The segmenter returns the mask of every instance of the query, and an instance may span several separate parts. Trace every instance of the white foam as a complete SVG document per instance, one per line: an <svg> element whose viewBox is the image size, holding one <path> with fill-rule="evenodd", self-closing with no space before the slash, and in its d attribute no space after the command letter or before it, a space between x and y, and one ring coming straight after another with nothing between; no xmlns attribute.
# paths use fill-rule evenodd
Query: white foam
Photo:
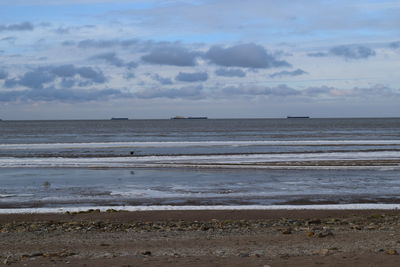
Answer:
<svg viewBox="0 0 400 267"><path fill-rule="evenodd" d="M276 162L313 161L354 160L375 160L392 159L396 160L400 159L400 151L377 151L373 152L338 152L316 153L298 153L276 154L258 154L226 155L195 155L173 156L155 156L133 157L86 158L0 158L0 167L166 167L183 166L181 165L195 166L214 165L235 164L249 167L253 164Z"/></svg>
<svg viewBox="0 0 400 267"><path fill-rule="evenodd" d="M400 204L334 204L332 205L249 205L227 206L218 205L214 206L172 206L168 205L158 206L97 206L75 207L49 208L32 208L10 209L0 209L0 214L24 214L29 213L33 214L52 213L78 212L83 211L87 211L91 209L98 209L103 212L109 209L112 209L120 211L153 211L176 210L188 211L205 210L396 210L400 209Z"/></svg>
<svg viewBox="0 0 400 267"><path fill-rule="evenodd" d="M263 141L198 141L176 142L120 142L76 143L47 143L41 144L37 143L33 144L0 144L0 150L5 149L11 150L30 149L68 149L91 148L133 148L156 147L202 147L225 146L263 146L286 145L292 146L297 145L307 146L314 145L400 145L400 140L289 140L265 140Z"/></svg>
<svg viewBox="0 0 400 267"><path fill-rule="evenodd" d="M16 196L15 194L0 194L0 198L8 198Z"/></svg>

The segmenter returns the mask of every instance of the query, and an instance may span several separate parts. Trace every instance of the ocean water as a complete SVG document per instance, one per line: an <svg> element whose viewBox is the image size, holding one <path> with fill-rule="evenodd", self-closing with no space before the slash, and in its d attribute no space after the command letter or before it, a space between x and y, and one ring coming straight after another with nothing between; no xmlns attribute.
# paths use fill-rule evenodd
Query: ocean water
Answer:
<svg viewBox="0 0 400 267"><path fill-rule="evenodd" d="M140 207L209 207L213 206L234 207L333 204L340 205L360 203L400 204L400 119L392 118L375 119L275 119L179 120L140 120L118 121L105 120L81 121L0 121L0 211L42 208L68 208L113 206Z"/></svg>

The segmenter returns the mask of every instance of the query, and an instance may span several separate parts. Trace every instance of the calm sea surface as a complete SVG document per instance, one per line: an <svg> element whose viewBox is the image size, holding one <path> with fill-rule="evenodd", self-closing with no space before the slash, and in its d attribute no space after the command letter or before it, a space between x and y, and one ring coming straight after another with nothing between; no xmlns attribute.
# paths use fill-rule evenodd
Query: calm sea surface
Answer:
<svg viewBox="0 0 400 267"><path fill-rule="evenodd" d="M345 203L400 203L400 119L392 118L383 119L274 119L142 120L116 121L107 120L79 121L0 121L0 209L19 208L126 205L134 206L157 205L259 205Z"/></svg>

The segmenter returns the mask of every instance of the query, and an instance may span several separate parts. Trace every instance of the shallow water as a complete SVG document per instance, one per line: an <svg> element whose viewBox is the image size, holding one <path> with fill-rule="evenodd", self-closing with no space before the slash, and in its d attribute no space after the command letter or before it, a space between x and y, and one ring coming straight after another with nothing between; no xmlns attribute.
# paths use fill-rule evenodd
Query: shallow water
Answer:
<svg viewBox="0 0 400 267"><path fill-rule="evenodd" d="M2 170L2 187L0 191L0 208L18 208L80 206L94 206L127 205L141 206L146 205L252 205L348 203L400 203L400 179L398 171L388 170L239 170L156 169L124 169L50 168L10 168Z"/></svg>
<svg viewBox="0 0 400 267"><path fill-rule="evenodd" d="M400 191L400 119L243 119L239 120L143 120L119 121L0 121L0 209L12 208L105 206L120 205L140 206L153 205L195 205L266 205L340 203L399 203ZM364 166L360 161L370 162ZM288 166L294 161L297 166Z"/></svg>

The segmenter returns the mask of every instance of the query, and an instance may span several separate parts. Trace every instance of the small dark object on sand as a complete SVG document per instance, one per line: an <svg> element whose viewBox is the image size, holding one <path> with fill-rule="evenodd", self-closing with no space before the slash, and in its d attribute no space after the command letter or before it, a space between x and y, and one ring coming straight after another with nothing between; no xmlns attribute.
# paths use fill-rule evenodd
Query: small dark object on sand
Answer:
<svg viewBox="0 0 400 267"><path fill-rule="evenodd" d="M131 150L130 155L134 155L134 153L136 152L132 151Z"/></svg>
<svg viewBox="0 0 400 267"><path fill-rule="evenodd" d="M141 254L145 256L151 256L152 255L151 251L145 250L147 251L142 251Z"/></svg>

